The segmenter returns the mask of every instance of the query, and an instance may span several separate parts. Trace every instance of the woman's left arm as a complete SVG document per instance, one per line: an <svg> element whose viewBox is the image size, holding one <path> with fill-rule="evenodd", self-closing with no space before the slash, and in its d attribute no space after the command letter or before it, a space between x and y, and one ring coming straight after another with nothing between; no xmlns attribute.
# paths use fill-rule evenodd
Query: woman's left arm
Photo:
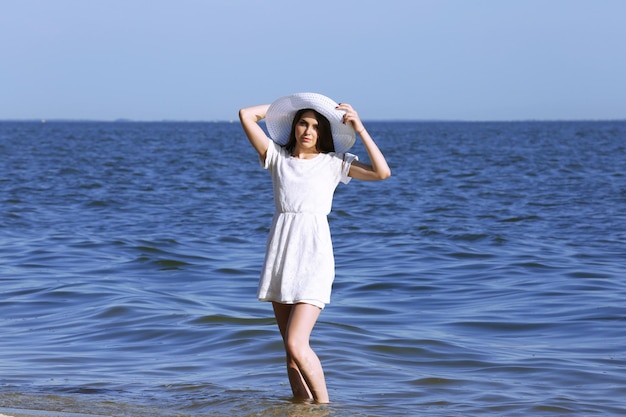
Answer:
<svg viewBox="0 0 626 417"><path fill-rule="evenodd" d="M365 128L356 111L349 104L341 103L336 109L345 111L343 123L351 123L355 130L360 136L368 154L371 164L366 164L355 160L352 163L348 174L350 177L362 180L383 180L391 177L391 171L384 156Z"/></svg>

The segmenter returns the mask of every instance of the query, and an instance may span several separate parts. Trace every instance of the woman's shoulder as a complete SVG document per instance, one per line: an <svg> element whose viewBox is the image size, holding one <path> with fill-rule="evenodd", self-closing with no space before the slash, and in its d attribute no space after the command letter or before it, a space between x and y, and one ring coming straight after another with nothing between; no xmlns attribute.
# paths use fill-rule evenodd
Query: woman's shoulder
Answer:
<svg viewBox="0 0 626 417"><path fill-rule="evenodd" d="M271 140L270 140L268 145L267 158L273 160L286 159L289 155L285 147Z"/></svg>
<svg viewBox="0 0 626 417"><path fill-rule="evenodd" d="M333 152L329 152L324 154L327 155L328 158L335 159L343 159L345 154L341 153Z"/></svg>
<svg viewBox="0 0 626 417"><path fill-rule="evenodd" d="M326 154L329 158L334 160L338 160L342 162L350 162L354 160L358 160L358 156L355 155L347 152L343 153L334 152L330 152Z"/></svg>
<svg viewBox="0 0 626 417"><path fill-rule="evenodd" d="M268 149L272 148L271 149L272 151L279 154L286 154L287 152L284 146L281 145L272 140L269 140Z"/></svg>

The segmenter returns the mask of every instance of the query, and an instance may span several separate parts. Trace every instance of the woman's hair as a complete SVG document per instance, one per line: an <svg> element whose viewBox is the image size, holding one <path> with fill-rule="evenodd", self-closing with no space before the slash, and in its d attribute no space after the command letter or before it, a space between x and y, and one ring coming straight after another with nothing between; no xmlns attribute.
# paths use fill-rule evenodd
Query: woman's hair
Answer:
<svg viewBox="0 0 626 417"><path fill-rule="evenodd" d="M331 127L330 123L327 118L318 112L312 109L302 109L297 111L292 122L292 124L289 139L285 147L287 151L291 153L295 148L296 143L295 128L304 113L309 111L313 112L318 123L318 137L316 147L318 151L323 153L334 152L335 150Z"/></svg>

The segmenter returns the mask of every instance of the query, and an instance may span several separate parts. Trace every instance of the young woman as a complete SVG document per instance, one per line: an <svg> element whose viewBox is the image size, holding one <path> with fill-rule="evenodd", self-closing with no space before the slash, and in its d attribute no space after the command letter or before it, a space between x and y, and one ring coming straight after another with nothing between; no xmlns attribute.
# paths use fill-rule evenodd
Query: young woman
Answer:
<svg viewBox="0 0 626 417"><path fill-rule="evenodd" d="M253 106L241 109L239 115L245 133L259 155L262 166L271 172L274 194L275 212L268 241L265 262L259 285L258 299L272 302L275 316L285 346L288 375L294 398L324 403L330 402L320 361L309 345L310 334L325 304L329 303L332 283L334 279L334 258L327 216L331 209L333 194L339 182L347 183L353 178L364 180L383 180L392 175L385 158L365 128L356 111L348 104L338 104L325 96L313 93L301 93L280 98L270 105ZM355 143L355 132L359 134L367 151L371 164L360 163L355 156L345 152ZM269 132L269 138L259 124L264 118Z"/></svg>

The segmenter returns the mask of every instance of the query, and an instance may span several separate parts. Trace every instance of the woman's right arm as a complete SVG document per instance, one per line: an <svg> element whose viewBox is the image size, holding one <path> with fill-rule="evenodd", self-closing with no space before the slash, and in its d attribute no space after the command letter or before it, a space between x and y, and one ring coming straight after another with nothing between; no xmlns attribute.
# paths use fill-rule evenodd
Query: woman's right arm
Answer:
<svg viewBox="0 0 626 417"><path fill-rule="evenodd" d="M260 121L264 119L270 104L253 106L250 107L239 109L239 117L244 131L252 145L258 153L262 160L265 159L270 140L258 123Z"/></svg>

